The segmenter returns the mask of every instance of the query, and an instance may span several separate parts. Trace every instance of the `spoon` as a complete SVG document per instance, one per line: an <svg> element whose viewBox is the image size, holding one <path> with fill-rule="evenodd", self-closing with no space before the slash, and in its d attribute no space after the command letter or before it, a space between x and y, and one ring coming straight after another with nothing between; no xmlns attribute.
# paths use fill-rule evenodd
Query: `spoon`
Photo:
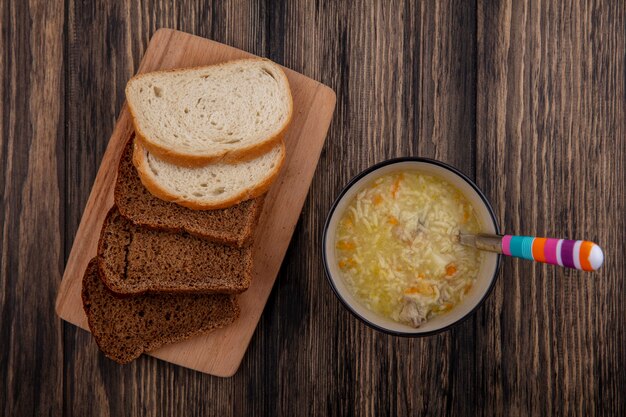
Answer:
<svg viewBox="0 0 626 417"><path fill-rule="evenodd" d="M531 237L527 236L496 235L480 234L475 235L460 233L457 238L461 244L482 250L554 265L587 271L595 271L603 265L604 257L602 249L596 244L589 241Z"/></svg>

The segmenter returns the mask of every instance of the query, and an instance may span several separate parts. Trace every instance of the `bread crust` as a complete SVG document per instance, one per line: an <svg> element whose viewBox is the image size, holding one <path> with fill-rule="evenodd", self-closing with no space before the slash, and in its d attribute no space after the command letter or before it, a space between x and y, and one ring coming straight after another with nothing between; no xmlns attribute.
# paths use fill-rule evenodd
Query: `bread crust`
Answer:
<svg viewBox="0 0 626 417"><path fill-rule="evenodd" d="M108 280L104 271L104 259L100 256L97 257L98 272L100 278L111 294L120 299L131 298L138 296L151 294L154 295L162 294L187 295L195 294L214 295L238 295L248 290L251 284L251 274L247 274L246 280L242 285L231 290L211 289L209 288L201 290L188 289L184 288L174 290L172 289L160 287L156 285L152 288L140 291L123 292L113 283ZM243 262L252 262L251 255L250 256L250 260L247 259Z"/></svg>
<svg viewBox="0 0 626 417"><path fill-rule="evenodd" d="M172 151L168 148L153 142L149 142L138 128L133 117L133 124L136 131L136 137L148 151L163 160L172 164L191 168L203 166L212 163L233 163L244 162L259 157L273 148L277 143L283 139L287 126L277 134L271 137L266 141L248 145L247 147L238 149L237 151L228 151L209 157L196 154L189 154L183 155Z"/></svg>
<svg viewBox="0 0 626 417"><path fill-rule="evenodd" d="M253 188L244 189L229 199L216 204L206 203L202 204L195 201L185 200L163 188L153 179L146 161L144 157L144 151L140 142L134 141L133 163L145 188L152 194L158 198L170 202L195 210L210 210L227 208L247 200L258 197L266 193L271 185L279 174L285 159L286 151L284 142L280 141L281 147L281 155L280 159L268 177L262 182Z"/></svg>
<svg viewBox="0 0 626 417"><path fill-rule="evenodd" d="M282 139L291 122L293 115L293 98L289 86L289 82L281 67L277 64L265 58L250 58L226 61L222 63L208 66L200 66L156 71L136 75L130 79L125 88L126 97L128 97L129 84L133 80L137 80L149 74L163 74L196 70L201 68L225 66L242 61L251 62L249 61L268 62L277 67L284 82L288 86L289 110L288 116L279 129L277 133L260 142L246 145L236 149L208 152L201 154L194 152L184 153L175 151L152 140L142 131L137 122L138 115L130 102L127 98L128 107L137 137L148 151L165 161L182 166L195 167L217 162L237 163L252 159L265 153Z"/></svg>
<svg viewBox="0 0 626 417"><path fill-rule="evenodd" d="M86 282L92 269L95 268L99 278L101 279L97 264L97 258L93 258L89 263L83 277L81 293L83 308L87 317L88 325L96 343L105 356L120 364L126 364L139 357L143 353L152 351L166 344L172 343L184 340L199 334L206 333L229 325L236 321L240 315L241 310L239 305L235 296L230 296L230 306L233 311L232 316L223 318L218 322L213 323L209 326L206 325L200 329L192 330L182 333L174 337L163 337L162 339L148 340L143 340L141 345L138 344L132 352L128 352L124 355L115 355L115 352L109 351L103 342L103 336L98 326L94 323L91 311L90 301L87 296L87 289Z"/></svg>
<svg viewBox="0 0 626 417"><path fill-rule="evenodd" d="M138 221L130 211L128 207L119 202L123 200L122 193L121 180L119 176L122 171L121 166L125 161L125 154L129 152L128 148L133 146L134 135L131 134L126 143L124 151L119 161L117 170L118 174L114 191L114 199L121 215L134 224L153 230L162 231L168 231L174 233L187 233L196 237L217 243L240 248L250 246L253 242L255 229L263 209L265 197L264 195L255 198L253 216L245 216L246 223L243 226L243 231L238 235L222 231L209 231L205 233L187 229L183 226L177 227L170 227L163 225L157 225L142 221ZM131 168L137 176L136 169L133 164ZM132 161L132 153L130 158Z"/></svg>
<svg viewBox="0 0 626 417"><path fill-rule="evenodd" d="M104 252L104 231L112 221L116 212L121 216L117 207L113 206L109 211L102 225L97 247L97 261L99 277L110 292L118 298L125 298L148 294L227 294L234 295L243 293L250 287L252 279L251 273L253 260L251 250L246 251L242 260L249 267L245 269L244 280L239 286L227 289L211 288L199 289L191 289L185 288L175 289L165 288L156 284L144 290L136 291L124 291L115 283L110 281L105 271L105 259L101 256Z"/></svg>
<svg viewBox="0 0 626 417"><path fill-rule="evenodd" d="M236 238L227 237L227 233L212 234L200 233L189 230L182 226L178 227L159 226L143 222L138 222L124 209L118 206L121 215L128 220L139 226L156 231L164 231L172 233L185 233L215 243L238 248L243 248L251 245L254 240L254 232L262 211L263 201L259 203L260 208L256 209L254 215L244 227L245 232L240 236ZM261 197L264 201L264 196L260 196ZM117 196L116 199L116 205L117 203Z"/></svg>

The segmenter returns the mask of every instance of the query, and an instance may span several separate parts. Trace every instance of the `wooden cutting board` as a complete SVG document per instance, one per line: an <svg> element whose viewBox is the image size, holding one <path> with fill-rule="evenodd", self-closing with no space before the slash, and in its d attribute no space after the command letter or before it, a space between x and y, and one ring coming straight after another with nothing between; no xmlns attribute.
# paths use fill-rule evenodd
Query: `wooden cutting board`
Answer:
<svg viewBox="0 0 626 417"><path fill-rule="evenodd" d="M265 305L287 249L307 194L325 139L335 106L335 94L330 88L291 70L284 68L290 83L293 98L294 112L291 125L285 137L287 156L280 175L269 191L259 223L253 250L254 266L252 283L248 291L238 297L241 308L241 317L229 327L164 347L149 354L158 358L206 373L224 377L232 376L238 369ZM124 105L106 150L76 235L56 301L56 312L63 319L88 331L87 321L81 302L81 285L83 274L90 259L96 255L97 240L104 219L113 202L113 193L119 159L126 141L133 129L126 105ZM234 59L252 57L249 53L206 39L170 29L160 29L152 37L139 69L138 73L175 68L214 64Z"/></svg>

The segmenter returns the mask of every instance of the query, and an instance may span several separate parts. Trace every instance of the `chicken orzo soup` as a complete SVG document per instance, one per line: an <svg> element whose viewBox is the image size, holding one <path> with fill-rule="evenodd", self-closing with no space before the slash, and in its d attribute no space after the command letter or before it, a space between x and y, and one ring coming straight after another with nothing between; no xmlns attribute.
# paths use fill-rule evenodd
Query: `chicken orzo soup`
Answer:
<svg viewBox="0 0 626 417"><path fill-rule="evenodd" d="M457 305L471 288L478 274L482 254L478 250L459 244L455 238L460 230L470 233L478 233L481 227L470 203L460 191L443 179L415 171L402 171L387 174L373 181L357 194L341 217L336 234L336 254L341 275L351 292L369 309L399 322L418 327L430 318L449 311Z"/></svg>

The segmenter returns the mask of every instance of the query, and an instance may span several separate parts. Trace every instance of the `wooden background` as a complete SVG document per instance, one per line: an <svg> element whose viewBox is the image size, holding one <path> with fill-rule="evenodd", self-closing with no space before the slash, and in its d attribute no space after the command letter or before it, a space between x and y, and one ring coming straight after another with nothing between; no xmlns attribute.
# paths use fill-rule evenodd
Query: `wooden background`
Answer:
<svg viewBox="0 0 626 417"><path fill-rule="evenodd" d="M0 207L0 414L8 416L229 415L453 415L457 416L626 415L626 310L625 295L626 177L625 4L621 1L482 0L343 2L329 0L168 2L159 0L123 2L0 0L0 100L0 187L3 201ZM94 176L124 98L123 87L137 67L151 34L161 27L176 28L262 55L331 86L338 94L337 110L310 193L275 287L239 372L232 379L219 379L145 357L123 368L105 358L87 333L60 321L54 314L55 295ZM362 169L386 158L405 155L430 156L453 164L474 178L491 199L506 232L597 240L605 249L607 261L600 273L590 274L506 259L494 292L474 316L447 333L420 339L402 339L373 332L349 315L335 299L325 280L320 255L320 235L325 215L341 186Z"/></svg>

